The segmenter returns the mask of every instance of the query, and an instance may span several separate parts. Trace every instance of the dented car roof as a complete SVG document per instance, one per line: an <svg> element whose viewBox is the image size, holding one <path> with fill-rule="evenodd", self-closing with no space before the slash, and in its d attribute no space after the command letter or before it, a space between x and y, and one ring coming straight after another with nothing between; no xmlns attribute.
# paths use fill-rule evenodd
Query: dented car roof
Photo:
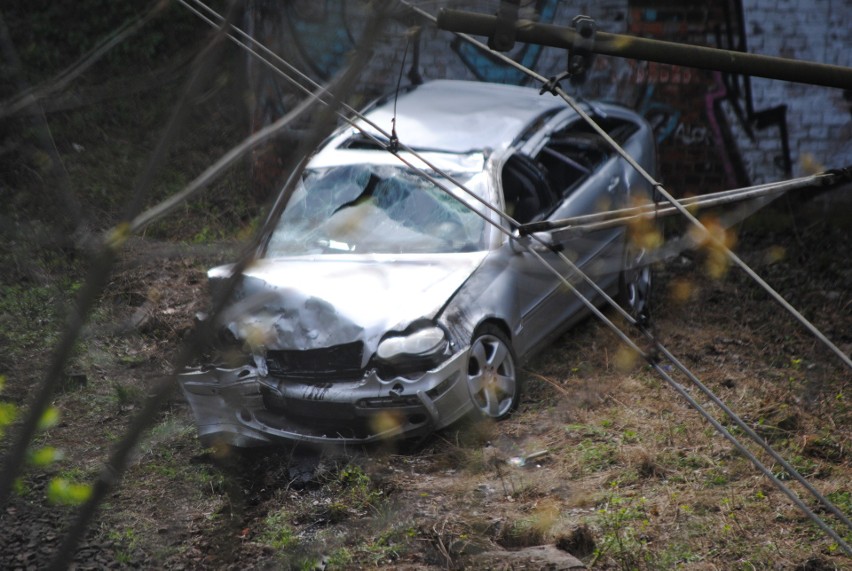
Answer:
<svg viewBox="0 0 852 571"><path fill-rule="evenodd" d="M396 102L396 129L400 142L418 151L434 151L463 154L485 150L499 151L507 148L518 139L532 122L544 114L565 110L564 103L553 97L542 96L532 89L508 85L500 85L453 80L435 80L419 86L401 95ZM394 116L394 97L387 97L366 113L366 118L383 129L389 130ZM336 137L317 157L323 161L323 154L338 151L354 138L363 137L358 129L352 126ZM358 126L381 139L385 138L366 122L360 121Z"/></svg>

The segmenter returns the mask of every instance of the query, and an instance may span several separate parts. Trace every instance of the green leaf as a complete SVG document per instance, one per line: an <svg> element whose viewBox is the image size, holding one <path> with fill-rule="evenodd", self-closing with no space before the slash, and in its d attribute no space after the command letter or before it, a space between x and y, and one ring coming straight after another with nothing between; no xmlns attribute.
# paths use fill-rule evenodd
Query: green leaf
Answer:
<svg viewBox="0 0 852 571"><path fill-rule="evenodd" d="M4 375L0 375L0 393L2 393L5 388L6 382L6 378Z"/></svg>
<svg viewBox="0 0 852 571"><path fill-rule="evenodd" d="M41 431L46 430L54 426L58 423L60 414L58 408L54 406L49 406L44 412L38 422L38 429Z"/></svg>
<svg viewBox="0 0 852 571"><path fill-rule="evenodd" d="M47 446L31 452L30 461L33 465L41 467L48 465L62 458L62 452L54 447L52 446Z"/></svg>
<svg viewBox="0 0 852 571"><path fill-rule="evenodd" d="M14 480L13 486L14 492L18 495L22 496L26 494L28 490L28 488L24 481L20 476Z"/></svg>
<svg viewBox="0 0 852 571"><path fill-rule="evenodd" d="M47 490L47 496L49 501L56 504L71 505L78 505L84 502L91 496L92 488L90 484L79 484L71 482L63 478L55 477L49 482Z"/></svg>
<svg viewBox="0 0 852 571"><path fill-rule="evenodd" d="M15 404L6 402L0 402L0 428L10 425L16 420L18 413L18 408Z"/></svg>

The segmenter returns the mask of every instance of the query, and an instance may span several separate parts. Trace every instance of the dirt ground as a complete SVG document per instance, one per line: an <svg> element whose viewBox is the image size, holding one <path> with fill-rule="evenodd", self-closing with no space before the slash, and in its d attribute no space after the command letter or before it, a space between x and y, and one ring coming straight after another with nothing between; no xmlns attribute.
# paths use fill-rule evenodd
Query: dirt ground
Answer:
<svg viewBox="0 0 852 571"><path fill-rule="evenodd" d="M143 440L119 488L108 497L75 557L75 568L263 569L268 568L569 569L579 565L602 569L843 569L851 565L834 544L646 364L633 360L601 322L586 320L525 368L525 397L516 415L498 424L463 424L404 450L392 443L367 450L268 449L245 453L201 448L187 407L177 390L160 409L153 428ZM817 488L847 514L852 513L850 371L737 269L714 267L713 252L680 253L656 267L655 330L658 339ZM204 269L233 256L237 245L186 246L136 238L129 243L89 325L54 403L60 413L58 424L41 433L33 447L51 445L63 453L53 462L28 467L18 492L0 516L0 568L33 569L44 567L69 526L75 508L49 502L49 481L91 482L155 383L165 376L197 313L207 306ZM780 202L736 227L736 250L847 354L852 353L852 218L848 204ZM62 322L62 308L78 285L47 275L39 286L25 292L5 283L1 369L6 378L3 401L21 405L40 380L43 365ZM755 445L748 447L850 542L852 535ZM684 378L675 378L739 438L744 434Z"/></svg>

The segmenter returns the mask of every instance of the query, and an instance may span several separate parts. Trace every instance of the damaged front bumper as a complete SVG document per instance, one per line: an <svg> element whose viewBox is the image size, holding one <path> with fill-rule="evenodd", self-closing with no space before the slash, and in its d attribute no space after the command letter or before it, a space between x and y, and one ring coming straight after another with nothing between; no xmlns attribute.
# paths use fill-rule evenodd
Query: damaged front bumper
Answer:
<svg viewBox="0 0 852 571"><path fill-rule="evenodd" d="M472 409L467 383L468 348L456 353L437 367L414 378L403 376L383 379L371 368L358 380L333 382L311 382L265 375L255 366L247 365L235 368L207 368L188 370L180 376L182 390L193 411L200 438L205 445L225 444L240 447L262 446L283 440L313 443L365 444L389 438L422 436L449 425L458 420Z"/></svg>

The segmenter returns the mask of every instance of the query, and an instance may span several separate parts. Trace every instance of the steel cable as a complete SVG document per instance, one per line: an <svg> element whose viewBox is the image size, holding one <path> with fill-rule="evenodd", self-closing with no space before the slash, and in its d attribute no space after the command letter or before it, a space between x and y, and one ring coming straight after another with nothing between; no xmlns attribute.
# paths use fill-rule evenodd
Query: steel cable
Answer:
<svg viewBox="0 0 852 571"><path fill-rule="evenodd" d="M661 183L657 181L646 171L583 110L576 100L557 84L551 85L551 92L559 96L617 153L641 176L650 184L713 244L741 269L819 340L838 356L847 367L852 369L852 360L788 302L721 241L716 237L666 190ZM547 86L551 83L544 77L509 58L503 54L492 50L482 43L468 35L459 33L458 35L480 48ZM398 0L409 8L436 24L437 19L426 12L415 7L405 0Z"/></svg>
<svg viewBox="0 0 852 571"><path fill-rule="evenodd" d="M826 498L809 484L806 479L777 453L711 391L684 365L678 360L649 332L642 327L643 332L656 347L664 353L674 366L684 374L760 446L785 468L787 472L810 492L828 509L852 530L852 521ZM582 110L576 102L561 89L557 87L556 91L599 135L653 186L658 190L662 190L661 184L656 181L589 116ZM599 295L633 325L638 325L635 319L630 315L592 280L566 257L558 252L560 258L578 275L596 290ZM484 44L465 34L457 34L482 49L538 80L545 81L543 77L519 64L501 53L493 51ZM679 211L688 215L693 223L699 225L708 236L710 235L706 228L686 210L686 208L666 192L664 195ZM431 15L413 6L404 0L399 1L431 20L436 21ZM748 269L751 276L754 272L740 260L740 263ZM726 246L727 253L739 260ZM758 284L766 283L758 278ZM845 543L848 555L852 555ZM770 185L760 185L764 189ZM582 297L579 292L573 291L577 295ZM775 479L782 487L787 488ZM730 193L737 191L726 191Z"/></svg>

